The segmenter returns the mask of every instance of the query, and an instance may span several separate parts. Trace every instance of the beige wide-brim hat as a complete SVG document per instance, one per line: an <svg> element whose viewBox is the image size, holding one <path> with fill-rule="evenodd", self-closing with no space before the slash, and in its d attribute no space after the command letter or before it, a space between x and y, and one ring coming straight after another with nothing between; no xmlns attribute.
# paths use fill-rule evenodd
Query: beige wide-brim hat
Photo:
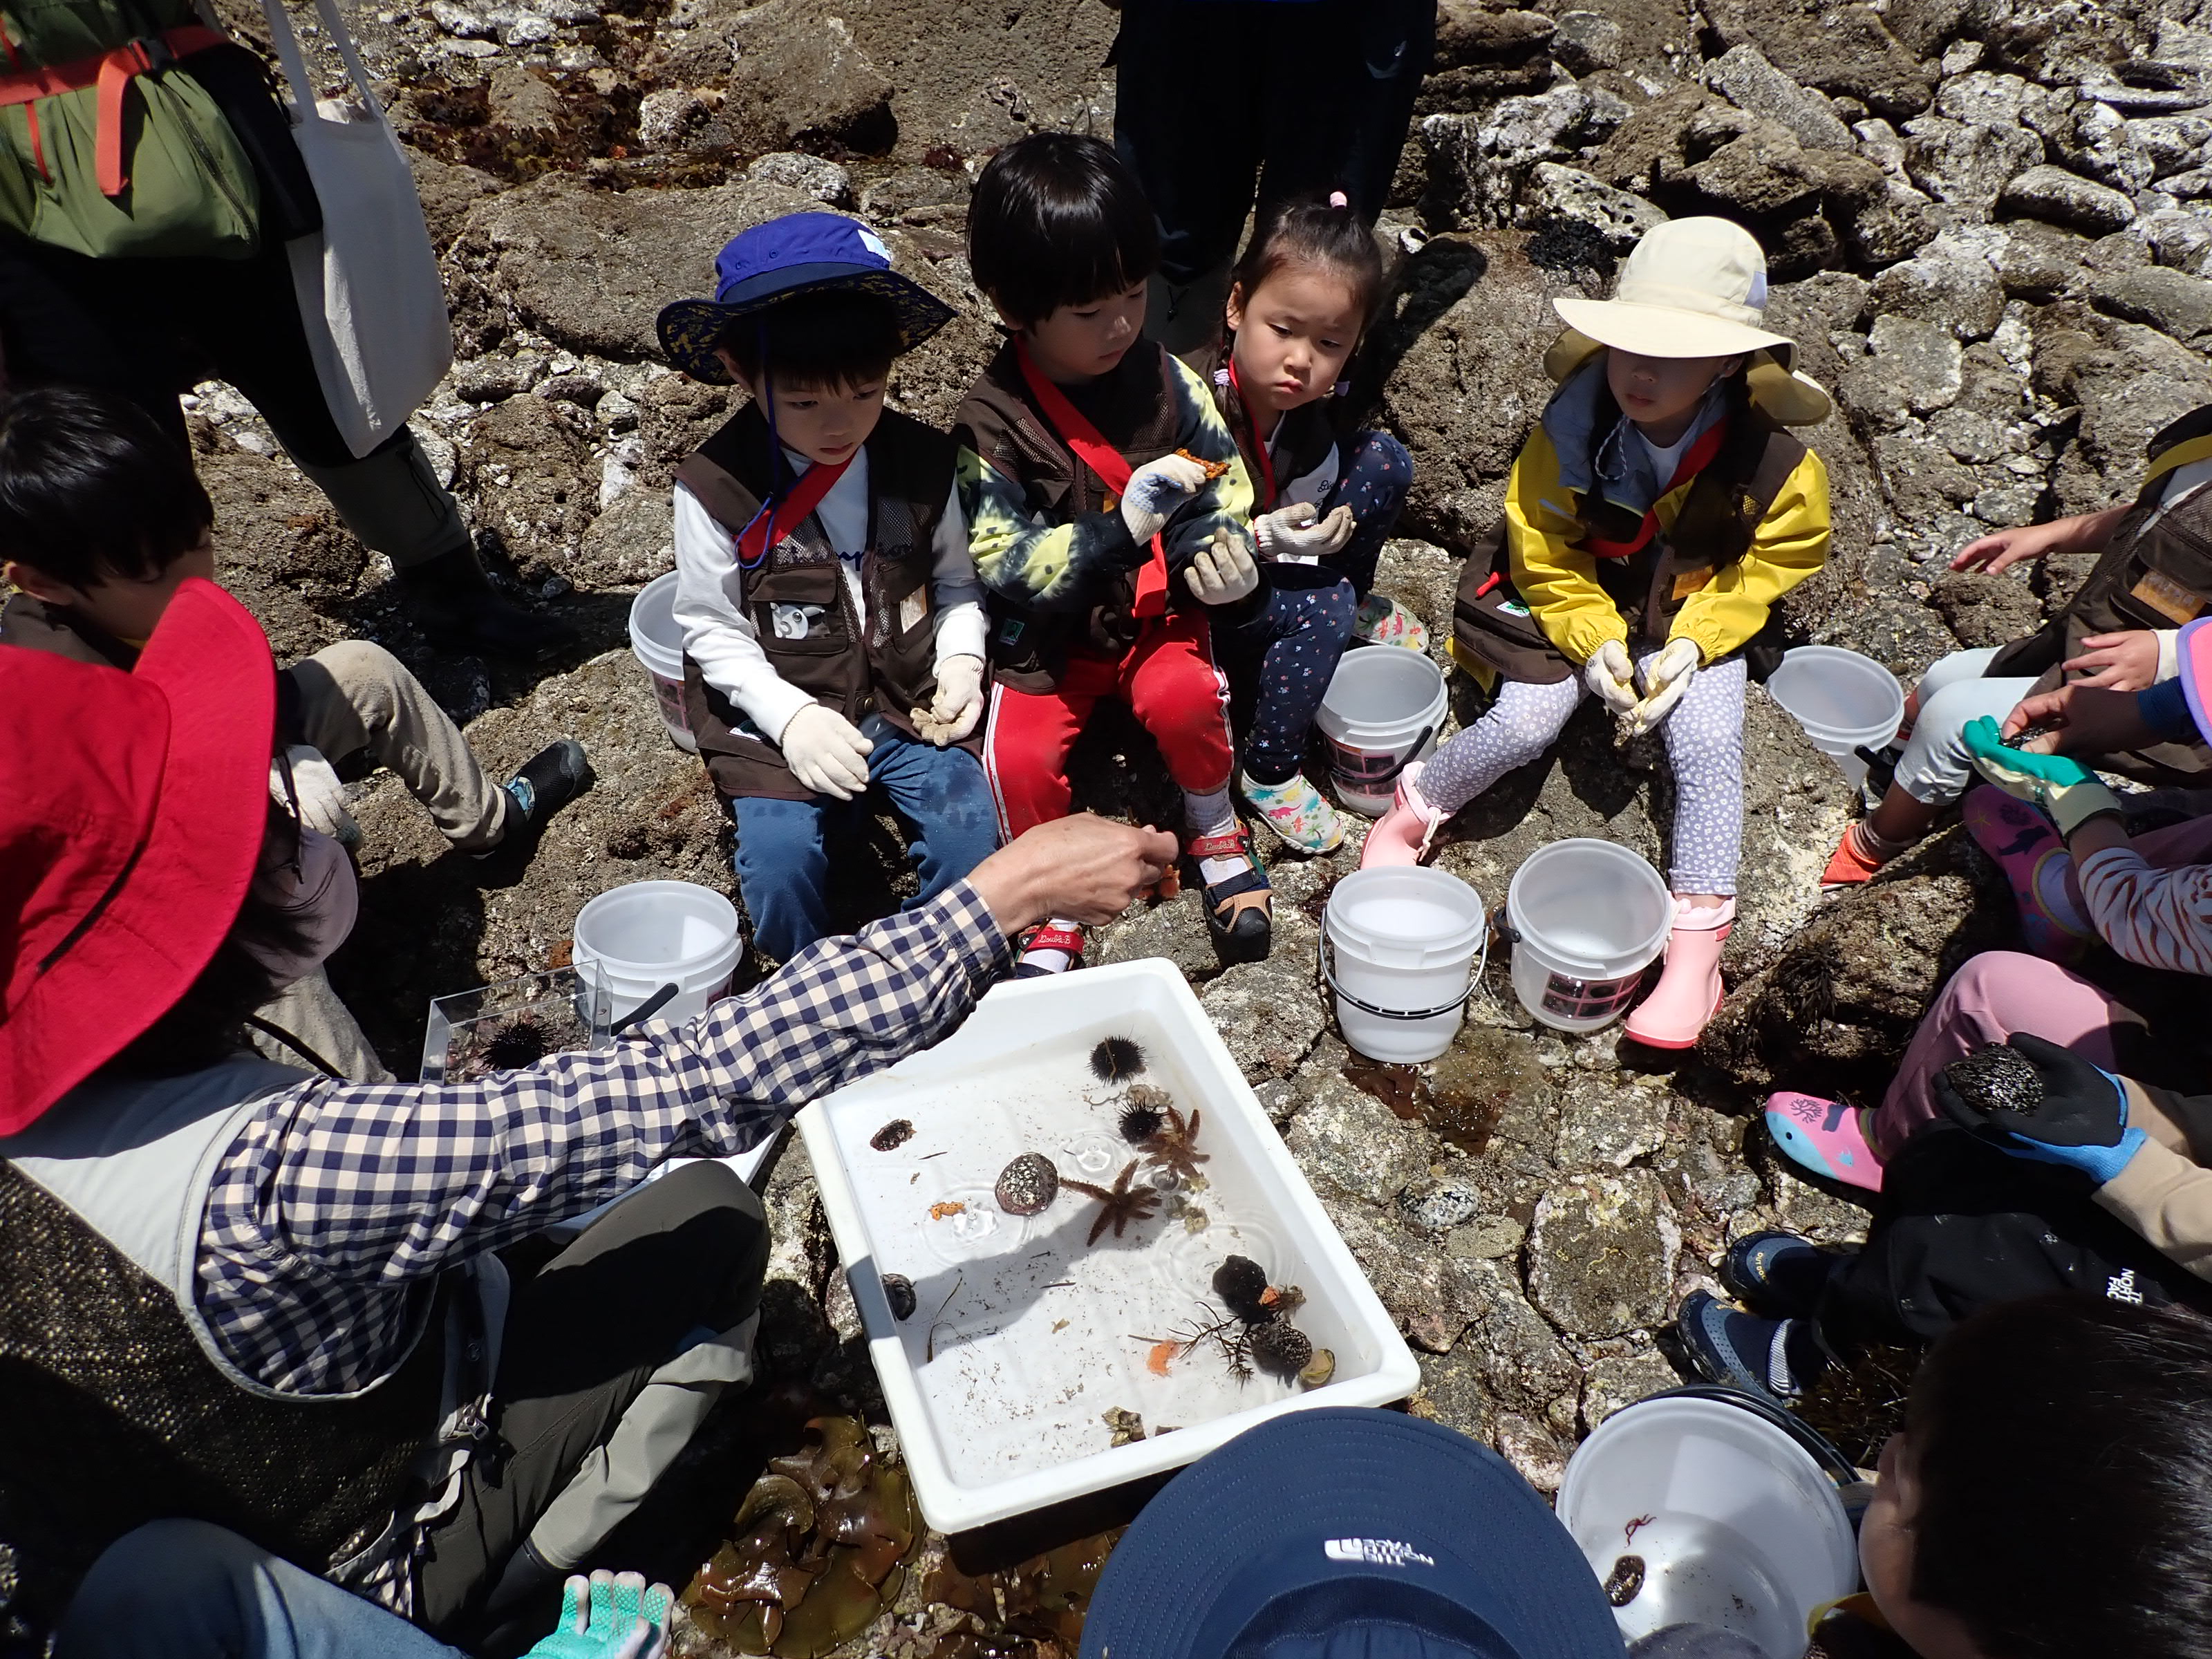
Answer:
<svg viewBox="0 0 2212 1659"><path fill-rule="evenodd" d="M1623 266L1612 299L1555 298L1553 307L1567 325L1607 346L1650 356L1673 358L1723 356L1792 345L1788 337L1761 327L1767 298L1766 264L1759 243L1746 229L1723 218L1699 216L1662 222L1644 234Z"/></svg>

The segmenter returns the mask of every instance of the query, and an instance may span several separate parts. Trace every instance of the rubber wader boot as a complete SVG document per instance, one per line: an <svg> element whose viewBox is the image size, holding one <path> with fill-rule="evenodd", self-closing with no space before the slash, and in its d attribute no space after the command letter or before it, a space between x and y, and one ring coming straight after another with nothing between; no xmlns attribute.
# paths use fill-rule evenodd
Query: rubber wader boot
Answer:
<svg viewBox="0 0 2212 1659"><path fill-rule="evenodd" d="M1149 281L1145 333L1172 354L1179 356L1221 339L1224 330L1224 308L1231 282L1231 267L1224 264L1199 276L1186 284L1172 285L1157 273Z"/></svg>
<svg viewBox="0 0 2212 1659"><path fill-rule="evenodd" d="M301 464L301 470L327 497L349 530L364 545L391 558L416 620L441 647L532 659L543 658L574 645L578 635L565 622L519 608L494 592L477 560L458 504L437 478L411 434L403 432L402 441L359 460L331 467Z"/></svg>

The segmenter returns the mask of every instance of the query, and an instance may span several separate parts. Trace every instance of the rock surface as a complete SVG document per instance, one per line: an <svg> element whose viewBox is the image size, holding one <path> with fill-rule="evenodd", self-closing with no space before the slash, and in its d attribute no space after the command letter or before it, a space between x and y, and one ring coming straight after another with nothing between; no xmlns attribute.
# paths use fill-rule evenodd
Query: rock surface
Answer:
<svg viewBox="0 0 2212 1659"><path fill-rule="evenodd" d="M1942 574L1958 547L1990 531L2126 498L2155 428L2212 397L2212 38L2180 0L2105 9L2020 0L1709 0L1699 15L1651 0L1526 10L1449 0L1386 223L1396 267L1352 399L1408 445L1417 478L1379 580L1447 638L1460 557L1496 524L1512 457L1549 392L1540 366L1561 295L1601 295L1636 236L1667 214L1725 212L1763 238L1774 277L1768 315L1838 405L1807 437L1827 461L1838 535L1827 567L1777 607L1779 642L1846 645L1911 678L1948 651L2019 637L2058 606L2085 573L2079 559L1999 578ZM713 253L734 231L782 212L830 210L858 216L961 319L894 372L894 402L942 423L997 337L968 274L962 230L972 175L994 148L1039 126L1111 130L1113 11L1097 0L1044 0L985 12L943 0L858 0L830 11L780 0L471 7L440 1L362 17L446 262L459 358L415 425L460 495L501 580L578 625L585 649L543 672L431 652L386 580L228 387L203 386L190 402L224 570L287 659L352 634L379 638L417 670L496 770L566 732L586 744L599 776L513 886L485 886L387 775L350 785L363 829L362 921L332 973L396 1071L414 1071L428 999L558 960L580 904L618 883L668 877L729 889L731 827L694 761L670 744L623 628L631 594L671 562L667 489L673 465L735 406L656 362L659 308L710 290ZM1356 1085L1311 971L1316 916L1358 851L1273 860L1279 935L1272 960L1222 971L1191 893L1103 929L1097 960L1162 956L1182 968L1423 1365L1415 1411L1488 1440L1548 1489L1582 1433L1674 1374L1657 1334L1734 1236L1779 1224L1847 1239L1864 1212L1781 1171L1754 1124L1759 1094L1776 1085L1875 1099L1929 997L1966 955L2018 940L2006 884L1959 830L1946 830L1857 892L1823 900L1819 871L1856 809L1840 776L1762 691L1747 712L1747 842L1728 1004L1694 1057L1668 1074L1612 1031L1568 1038L1534 1025L1513 998L1502 948L1411 1117ZM1549 758L1504 779L1443 836L1438 861L1497 905L1528 854L1562 836L1603 836L1666 865L1673 786L1660 742L1626 744L1584 710ZM765 1370L885 1420L804 1157L787 1148L767 1185L776 1245L761 1346ZM1152 814L1164 787L1144 740L1110 722L1079 758L1085 795ZM840 908L855 921L912 889L887 820L841 871ZM843 1652L927 1659L949 1614L927 1608L917 1572L895 1609ZM1481 704L1455 677L1454 725Z"/></svg>

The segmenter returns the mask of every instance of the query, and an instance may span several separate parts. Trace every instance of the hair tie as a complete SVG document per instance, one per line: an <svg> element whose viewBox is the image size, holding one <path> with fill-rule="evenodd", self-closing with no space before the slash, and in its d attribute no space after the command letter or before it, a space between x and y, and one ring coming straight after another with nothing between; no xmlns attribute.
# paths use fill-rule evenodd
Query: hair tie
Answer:
<svg viewBox="0 0 2212 1659"><path fill-rule="evenodd" d="M1328 198L1328 206L1334 210L1345 210L1349 208L1348 198L1343 191L1332 191Z"/></svg>

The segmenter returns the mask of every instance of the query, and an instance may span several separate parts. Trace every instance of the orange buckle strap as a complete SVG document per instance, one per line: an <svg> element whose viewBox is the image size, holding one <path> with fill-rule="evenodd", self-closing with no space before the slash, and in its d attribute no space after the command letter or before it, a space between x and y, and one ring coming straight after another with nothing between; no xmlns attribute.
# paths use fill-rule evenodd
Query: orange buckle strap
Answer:
<svg viewBox="0 0 2212 1659"><path fill-rule="evenodd" d="M139 39L103 54L60 64L20 69L0 77L0 106L26 104L34 159L43 176L47 175L34 101L96 86L95 174L102 195L116 197L129 186L123 158L125 99L131 82L139 75L166 70L179 58L228 42L222 31L191 24ZM8 43L9 62L21 62L11 41Z"/></svg>

